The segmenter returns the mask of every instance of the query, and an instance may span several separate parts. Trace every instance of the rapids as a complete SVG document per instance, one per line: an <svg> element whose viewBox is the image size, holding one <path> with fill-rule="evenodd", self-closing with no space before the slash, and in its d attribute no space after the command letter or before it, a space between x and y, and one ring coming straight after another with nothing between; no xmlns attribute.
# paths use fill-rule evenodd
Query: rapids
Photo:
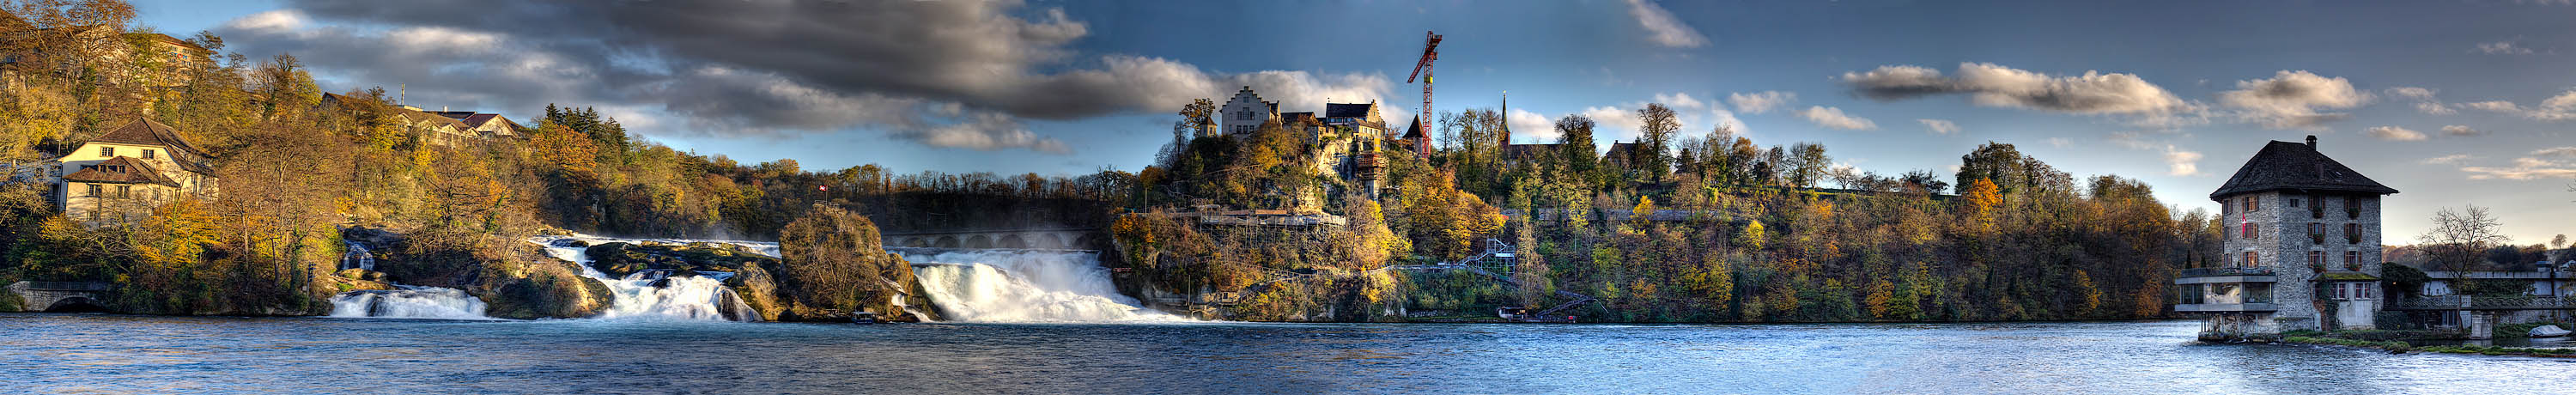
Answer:
<svg viewBox="0 0 2576 395"><path fill-rule="evenodd" d="M915 273L931 302L947 320L967 322L1176 322L1190 319L1141 307L1135 299L1119 293L1109 277L1110 272L1099 265L1097 252L1048 250L952 250L898 249L908 261L928 264L916 266Z"/></svg>

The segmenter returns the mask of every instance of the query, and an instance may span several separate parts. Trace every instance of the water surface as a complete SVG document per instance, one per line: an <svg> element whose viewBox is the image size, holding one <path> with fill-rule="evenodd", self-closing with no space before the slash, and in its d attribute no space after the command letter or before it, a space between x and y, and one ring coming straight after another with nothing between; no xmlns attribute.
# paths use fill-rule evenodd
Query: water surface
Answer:
<svg viewBox="0 0 2576 395"><path fill-rule="evenodd" d="M844 325L633 320L445 321L304 318L215 318L0 313L0 392L11 393L1233 393L1967 393L2090 394L2436 393L2561 394L2576 392L2576 363L2557 359L2386 353L2354 349L2285 345L2214 345L2191 342L2196 323L2179 321L2071 323L1891 325L1156 324L1102 325L976 324Z"/></svg>

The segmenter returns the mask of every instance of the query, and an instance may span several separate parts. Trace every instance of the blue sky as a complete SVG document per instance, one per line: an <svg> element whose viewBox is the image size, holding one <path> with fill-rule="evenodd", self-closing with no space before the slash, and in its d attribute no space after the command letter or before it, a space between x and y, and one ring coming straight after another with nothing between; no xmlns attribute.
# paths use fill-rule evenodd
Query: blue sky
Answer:
<svg viewBox="0 0 2576 395"><path fill-rule="evenodd" d="M2248 2L1644 2L1640 1L996 2L599 2L595 4L444 0L392 3L339 1L217 2L148 0L138 23L169 32L216 31L247 56L295 52L334 90L404 86L412 105L493 111L528 121L547 103L602 107L654 142L750 162L793 157L809 170L879 163L895 169L1060 174L1143 167L1169 134L1170 111L1193 96L1219 99L1248 84L1291 111L1318 109L1324 101L1379 100L1406 114L1419 108L1419 85L1404 84L1426 29L1444 34L1435 110L1493 106L1509 91L1517 141L1552 140L1538 124L1569 114L1603 115L1603 140L1634 138L1622 114L1650 101L1680 107L1692 135L1729 122L1765 145L1820 141L1842 163L1885 174L1949 167L1978 143L2002 141L2077 175L2113 174L2145 180L2180 209L2216 207L2205 196L2264 142L2319 135L2324 152L2404 193L2391 197L2389 243L2410 243L2436 209L2471 204L2495 208L2518 243L2541 243L2575 224L2576 92L2576 6L2566 1Z"/></svg>

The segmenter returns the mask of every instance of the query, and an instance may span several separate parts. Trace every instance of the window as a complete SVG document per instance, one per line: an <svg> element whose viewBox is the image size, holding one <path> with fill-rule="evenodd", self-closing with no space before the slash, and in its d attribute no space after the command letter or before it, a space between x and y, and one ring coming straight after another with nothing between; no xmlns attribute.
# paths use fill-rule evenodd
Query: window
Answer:
<svg viewBox="0 0 2576 395"><path fill-rule="evenodd" d="M1245 111L1238 111L1237 116L1237 120L1250 120L1253 114L1247 110Z"/></svg>
<svg viewBox="0 0 2576 395"><path fill-rule="evenodd" d="M2240 233L2244 239L2255 239L2257 232L2257 225L2250 222L2242 223Z"/></svg>
<svg viewBox="0 0 2576 395"><path fill-rule="evenodd" d="M2360 256L2358 255L2358 251L2348 251L2344 255L2344 262L2348 265L2360 265Z"/></svg>
<svg viewBox="0 0 2576 395"><path fill-rule="evenodd" d="M2241 262L2244 267L2259 267L2259 257L2255 251L2248 251L2243 253L2244 258Z"/></svg>
<svg viewBox="0 0 2576 395"><path fill-rule="evenodd" d="M126 185L120 185L117 189L116 197L121 198L127 198L131 196L130 191L132 186Z"/></svg>
<svg viewBox="0 0 2576 395"><path fill-rule="evenodd" d="M2333 299L2350 299L2349 289L2352 284L2350 283L2333 283Z"/></svg>
<svg viewBox="0 0 2576 395"><path fill-rule="evenodd" d="M102 186L97 184L87 184L88 196L94 197L103 196L102 190Z"/></svg>
<svg viewBox="0 0 2576 395"><path fill-rule="evenodd" d="M2308 231L2312 244L2322 244L2324 233L2324 229L2322 223L2311 222Z"/></svg>
<svg viewBox="0 0 2576 395"><path fill-rule="evenodd" d="M2248 213L2255 212L2260 210L2259 204L2259 200L2257 196L2247 196L2242 198L2243 211Z"/></svg>
<svg viewBox="0 0 2576 395"><path fill-rule="evenodd" d="M2361 234L2358 223L2348 223L2344 224L2343 235L2349 244L2359 244L2361 241Z"/></svg>
<svg viewBox="0 0 2576 395"><path fill-rule="evenodd" d="M2289 198L2288 201L2288 207L2296 208L2301 207L2303 203L2301 199L2297 198Z"/></svg>
<svg viewBox="0 0 2576 395"><path fill-rule="evenodd" d="M2326 263L2322 251L2309 251L2308 256L2308 262L2312 265L2323 265Z"/></svg>
<svg viewBox="0 0 2576 395"><path fill-rule="evenodd" d="M2348 196L2344 198L2344 208L2347 214L2348 219L2357 219L2360 211L2360 200L2356 197Z"/></svg>
<svg viewBox="0 0 2576 395"><path fill-rule="evenodd" d="M115 147L101 147L100 156L105 157L115 157Z"/></svg>
<svg viewBox="0 0 2576 395"><path fill-rule="evenodd" d="M2365 299L2377 299L2376 284L2372 283L2361 283L2356 285L2359 291L2359 297Z"/></svg>
<svg viewBox="0 0 2576 395"><path fill-rule="evenodd" d="M156 154L156 150L150 149L143 149L141 157L143 159L154 159Z"/></svg>

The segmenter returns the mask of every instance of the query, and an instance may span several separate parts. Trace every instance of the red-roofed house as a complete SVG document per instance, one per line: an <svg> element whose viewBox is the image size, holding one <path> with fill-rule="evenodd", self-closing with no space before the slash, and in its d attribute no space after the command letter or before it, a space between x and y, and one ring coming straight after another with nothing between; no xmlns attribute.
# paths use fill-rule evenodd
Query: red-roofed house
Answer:
<svg viewBox="0 0 2576 395"><path fill-rule="evenodd" d="M45 195L64 215L77 220L92 222L132 220L149 214L151 209L184 196L212 197L217 192L217 179L207 162L211 157L184 140L174 128L151 120L138 118L105 134L76 144L73 150L40 166L19 173L20 179L31 180L47 185Z"/></svg>

